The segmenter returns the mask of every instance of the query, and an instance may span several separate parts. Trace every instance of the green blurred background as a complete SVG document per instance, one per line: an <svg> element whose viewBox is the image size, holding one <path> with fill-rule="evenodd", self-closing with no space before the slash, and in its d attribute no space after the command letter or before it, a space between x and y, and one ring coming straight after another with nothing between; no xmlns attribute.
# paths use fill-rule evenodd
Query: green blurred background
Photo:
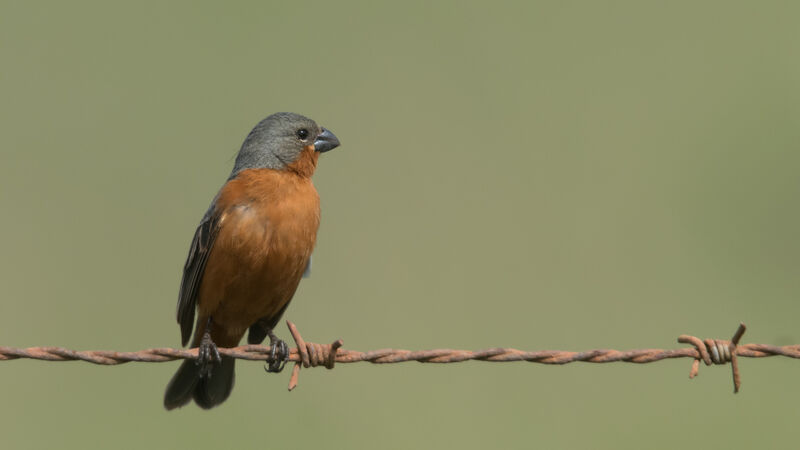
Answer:
<svg viewBox="0 0 800 450"><path fill-rule="evenodd" d="M351 349L513 346L520 349L675 348L679 333L728 339L740 320L749 326L744 342L799 344L800 196L800 5L790 2L638 2L402 3L266 2L217 3L3 2L0 8L0 345L132 350L180 344L174 311L181 270L194 228L231 168L236 150L254 123L274 111L289 110L306 114L335 132L344 145L323 157L315 179L324 206L312 277L304 281L285 317L297 323L307 340L327 342L339 337ZM689 359L645 365L411 364L388 366L353 365L303 371L297 391L286 393L288 374L267 376L259 363L239 363L236 388L227 404L208 412L192 406L168 414L161 406L163 389L178 363L100 367L87 364L17 361L0 364L2 448L302 448L321 445L348 449L460 448L797 448L799 362L778 358L742 361L743 390L733 396L729 367L702 367L699 378L688 381Z"/></svg>

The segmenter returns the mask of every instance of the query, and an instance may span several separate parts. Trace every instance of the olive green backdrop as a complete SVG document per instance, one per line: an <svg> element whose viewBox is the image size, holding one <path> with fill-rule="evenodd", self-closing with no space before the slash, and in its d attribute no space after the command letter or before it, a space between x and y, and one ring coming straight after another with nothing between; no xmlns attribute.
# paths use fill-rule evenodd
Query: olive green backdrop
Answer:
<svg viewBox="0 0 800 450"><path fill-rule="evenodd" d="M674 348L679 333L728 339L741 320L749 326L744 342L799 344L800 226L800 7L790 2L635 2L512 3L366 2L140 3L2 2L0 20L0 346L58 345L79 349L131 350L180 344L174 311L181 270L195 226L229 171L239 145L255 122L275 111L303 112L335 132L344 145L322 157L315 180L324 208L312 277L303 282L287 314L311 341L343 340L352 349L516 346L521 349ZM238 363L237 386L227 404L208 412L192 406L168 414L161 406L163 389L178 363L103 366L27 361L0 362L0 447L9 449L356 448L797 448L800 361L774 359L742 360L743 390L733 396L729 367L701 368L699 379L687 380L690 361L552 367L525 363L373 366L363 364L303 371L297 391L287 393L288 372L267 376L259 363Z"/></svg>

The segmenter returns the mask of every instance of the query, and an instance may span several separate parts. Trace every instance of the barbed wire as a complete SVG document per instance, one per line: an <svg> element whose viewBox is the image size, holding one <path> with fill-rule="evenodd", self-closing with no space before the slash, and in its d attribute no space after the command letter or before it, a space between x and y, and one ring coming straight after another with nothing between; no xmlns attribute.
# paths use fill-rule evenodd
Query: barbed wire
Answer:
<svg viewBox="0 0 800 450"><path fill-rule="evenodd" d="M295 363L289 382L289 391L297 386L300 368L323 366L331 370L336 363L348 363L367 362L375 364L387 364L414 361L424 363L454 363L472 360L494 362L525 361L535 363L557 365L579 362L600 363L624 362L641 364L676 358L693 358L689 377L694 378L698 373L701 360L707 365L731 363L735 393L739 391L741 383L737 357L747 357L754 358L778 356L800 359L800 345L775 346L763 344L738 344L746 329L741 323L731 340L701 339L688 335L680 335L677 342L693 345L689 348L669 349L637 349L624 351L601 349L578 352L549 350L539 351L524 351L511 348L492 348L474 351L446 349L438 349L418 351L383 349L364 352L340 348L344 342L340 339L330 344L321 344L305 342L294 324L287 320L287 325L297 346L289 351L288 360ZM102 365L116 365L132 362L166 362L181 359L197 359L198 349L157 348L131 352L101 351L78 351L57 347L43 347L13 348L0 346L0 361L26 358L47 361L72 361L77 360ZM243 360L270 361L270 346L256 345L244 345L232 348L218 348L220 354Z"/></svg>

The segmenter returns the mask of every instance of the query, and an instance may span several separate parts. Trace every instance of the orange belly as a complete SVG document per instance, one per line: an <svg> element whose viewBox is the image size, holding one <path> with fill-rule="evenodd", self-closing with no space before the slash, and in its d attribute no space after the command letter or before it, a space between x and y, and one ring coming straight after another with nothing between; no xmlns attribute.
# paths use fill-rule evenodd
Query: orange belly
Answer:
<svg viewBox="0 0 800 450"><path fill-rule="evenodd" d="M226 184L217 199L216 208L221 214L221 227L210 254L203 276L198 298L198 316L195 344L203 333L208 317L212 318L211 338L221 347L237 346L248 327L263 317L275 317L290 300L296 290L314 247L319 223L319 197L309 178L266 169L244 171Z"/></svg>

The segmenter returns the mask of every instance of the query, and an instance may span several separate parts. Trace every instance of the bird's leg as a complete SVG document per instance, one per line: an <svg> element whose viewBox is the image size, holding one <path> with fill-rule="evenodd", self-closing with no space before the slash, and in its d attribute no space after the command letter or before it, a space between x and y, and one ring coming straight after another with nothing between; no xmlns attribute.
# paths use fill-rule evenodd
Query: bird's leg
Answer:
<svg viewBox="0 0 800 450"><path fill-rule="evenodd" d="M289 357L289 349L287 345L284 341L277 338L272 329L268 329L268 336L270 340L270 358L267 366L265 370L270 373L278 373L282 371L286 362Z"/></svg>
<svg viewBox="0 0 800 450"><path fill-rule="evenodd" d="M198 357L195 363L200 366L200 377L211 377L212 367L212 363L221 363L221 357L216 345L211 338L212 317L209 317L198 349Z"/></svg>

